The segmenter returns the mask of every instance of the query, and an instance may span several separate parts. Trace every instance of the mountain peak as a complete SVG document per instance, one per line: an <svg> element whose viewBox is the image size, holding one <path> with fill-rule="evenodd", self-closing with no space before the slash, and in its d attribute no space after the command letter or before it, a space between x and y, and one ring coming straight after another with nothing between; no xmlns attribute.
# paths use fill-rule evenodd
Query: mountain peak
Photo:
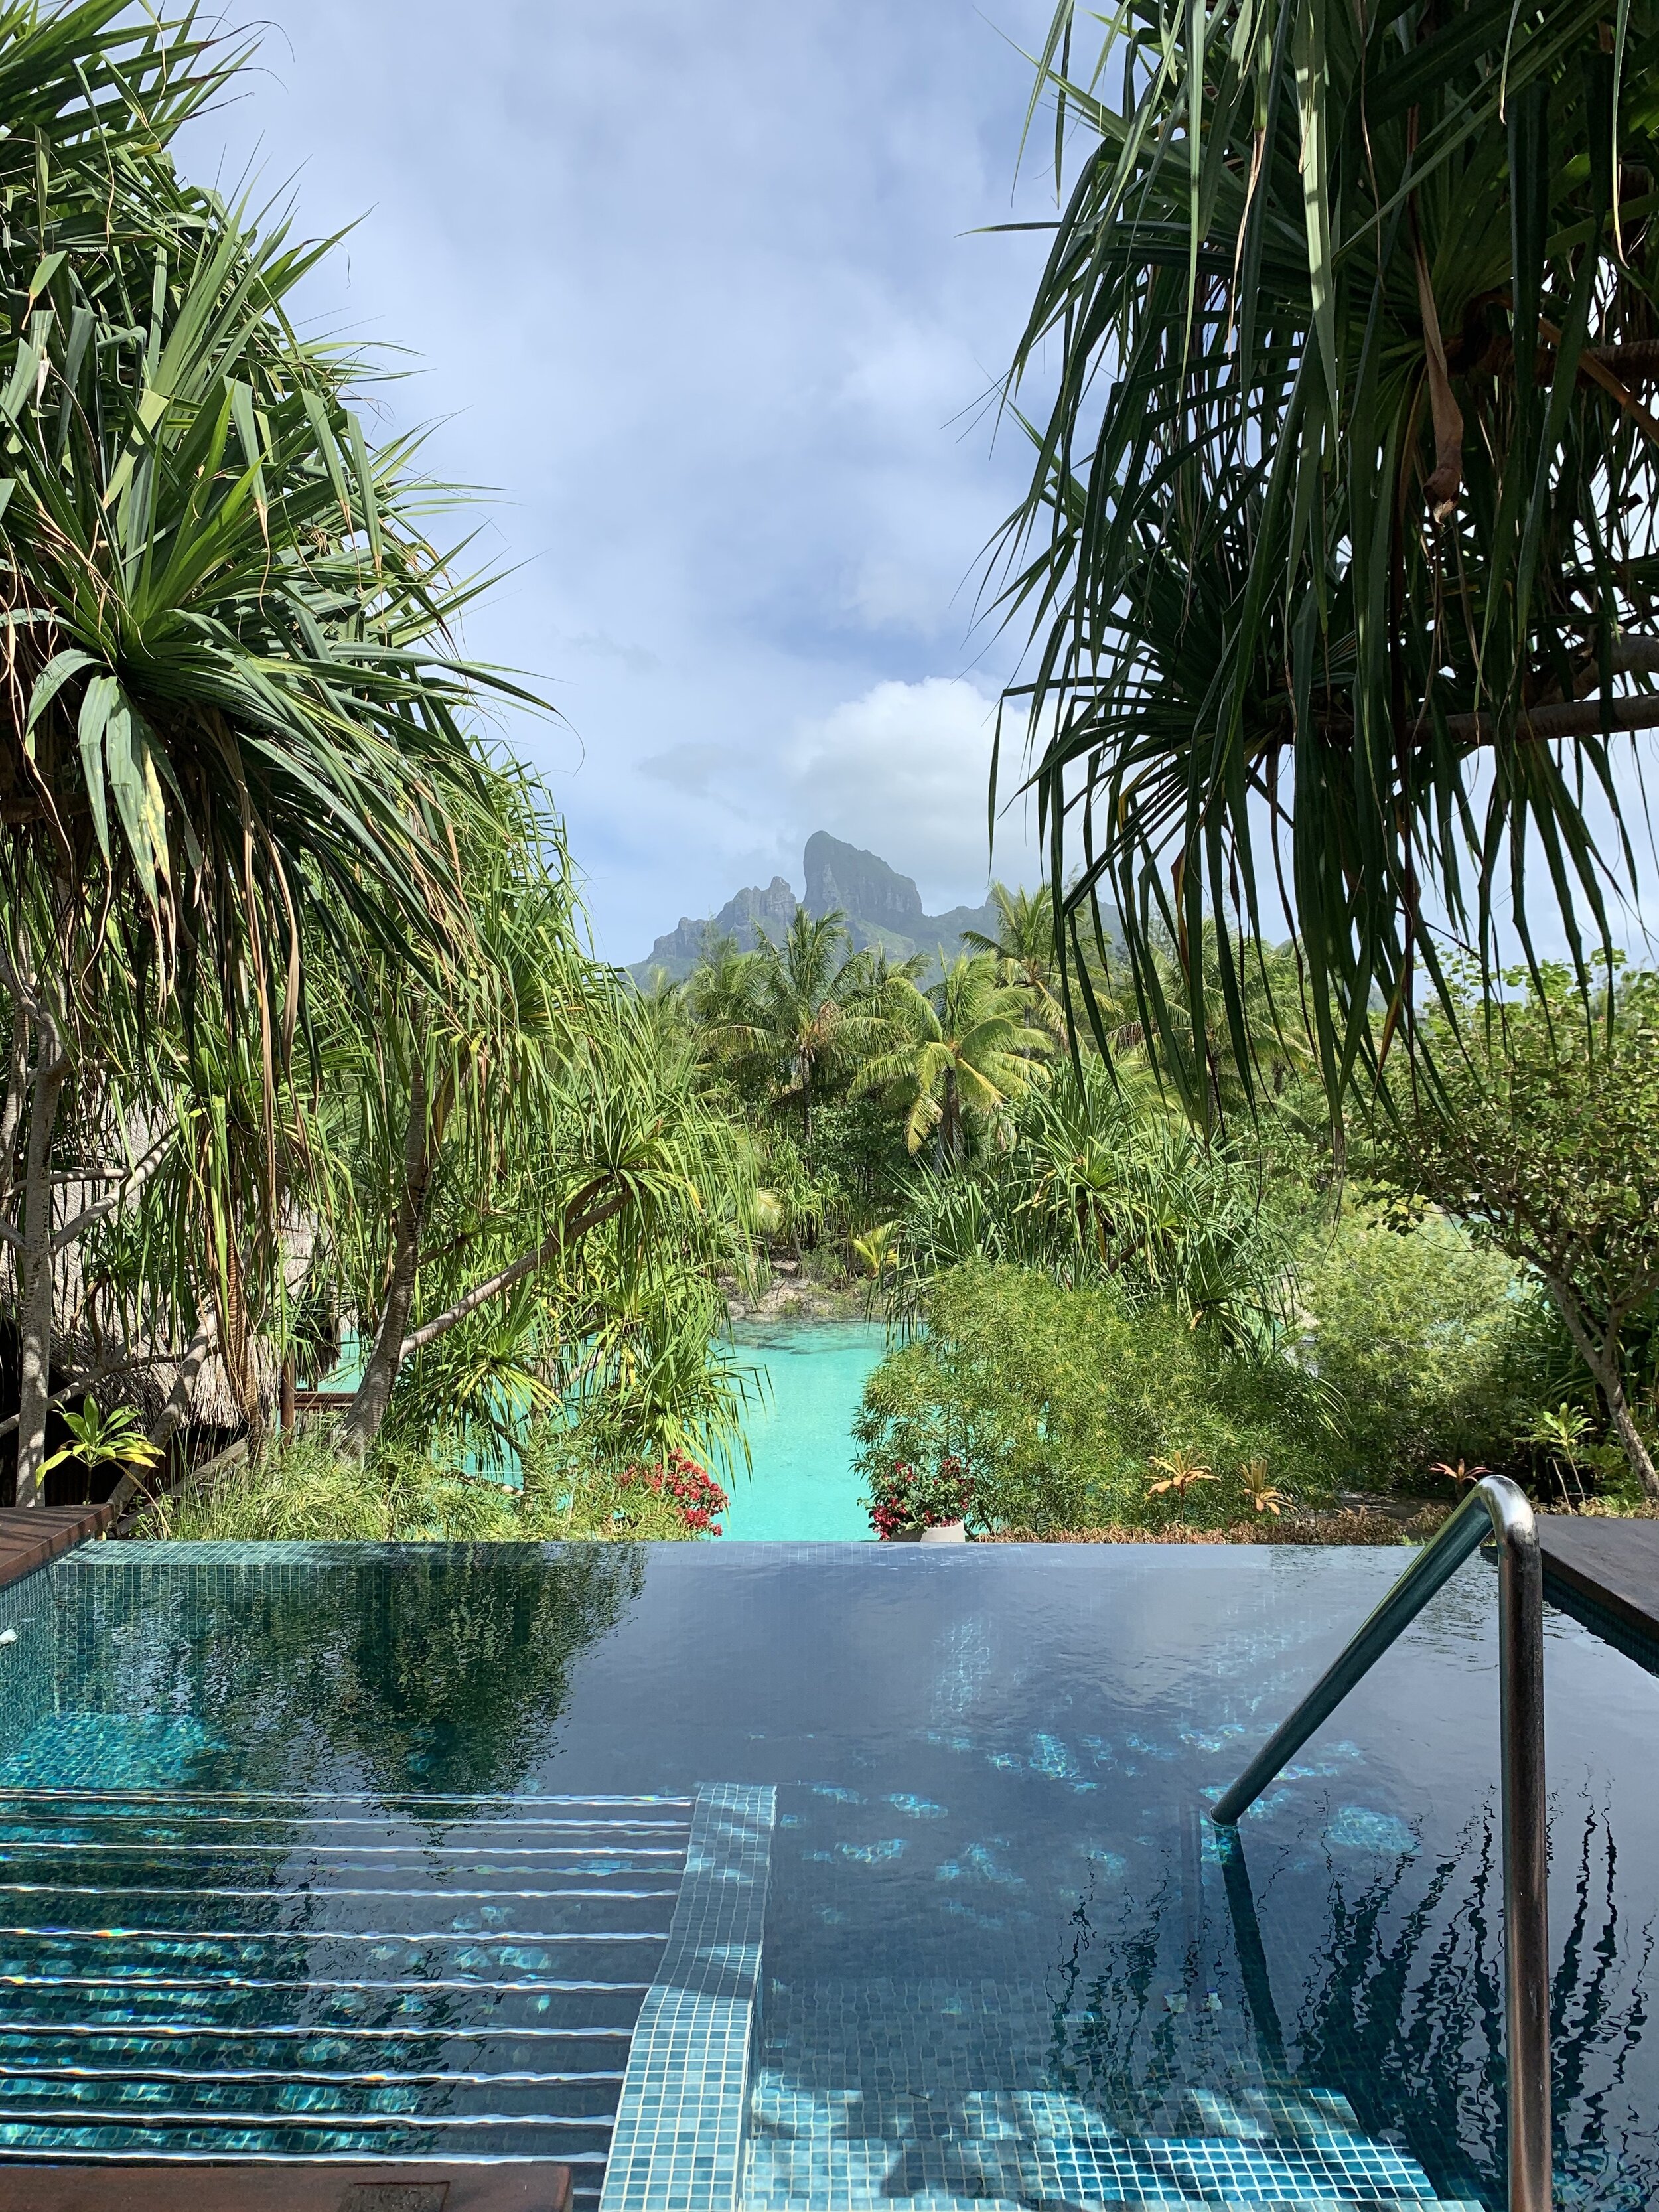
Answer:
<svg viewBox="0 0 1659 2212"><path fill-rule="evenodd" d="M853 920L869 922L902 934L912 935L926 921L919 890L914 880L897 872L877 855L817 830L807 840L804 857L805 890L803 902L810 913L821 915L839 909Z"/></svg>
<svg viewBox="0 0 1659 2212"><path fill-rule="evenodd" d="M974 928L994 935L997 917L992 906L957 907L938 917L925 914L918 885L878 855L818 830L808 838L804 854L805 896L800 902L811 915L842 912L855 949L881 945L895 960L918 951L948 960L956 956L963 931ZM794 892L785 878L775 875L769 887L741 889L708 921L683 917L675 929L656 939L650 954L629 970L641 988L649 988L657 975L679 981L696 967L711 939L729 935L746 951L764 937L776 942L785 934L798 908Z"/></svg>

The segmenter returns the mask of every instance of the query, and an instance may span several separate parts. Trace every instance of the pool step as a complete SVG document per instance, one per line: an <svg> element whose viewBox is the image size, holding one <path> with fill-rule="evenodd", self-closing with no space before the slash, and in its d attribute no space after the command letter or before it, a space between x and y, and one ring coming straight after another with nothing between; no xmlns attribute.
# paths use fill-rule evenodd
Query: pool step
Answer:
<svg viewBox="0 0 1659 2212"><path fill-rule="evenodd" d="M1112 2136L1078 2107L1074 2132L1039 2132L1010 2124L1006 2132L974 2132L970 2116L953 2115L937 2134L927 2133L927 2116L908 2115L911 2133L867 2133L799 2144L751 2136L744 2206L756 2212L873 2212L896 2202L915 2208L957 2201L996 2201L1082 2208L1192 2202L1402 2206L1425 2212L1437 2202L1426 2176L1410 2157L1362 2136L1334 2134L1326 2143L1240 2143L1226 2137L1137 2138Z"/></svg>
<svg viewBox="0 0 1659 2212"><path fill-rule="evenodd" d="M688 1798L261 1793L0 1789L0 2161L557 2160L575 2170L579 2194L592 2195L604 2169L635 2019L660 1960L684 1868L692 1807Z"/></svg>
<svg viewBox="0 0 1659 2212"><path fill-rule="evenodd" d="M887 1982L773 1986L750 2103L744 2212L933 2212L1041 2206L1055 2212L1194 2204L1396 2212L1439 2212L1443 2204L1424 2168L1401 2148L1366 2136L1342 2094L1266 2071L1239 2022L1204 2015L1202 2033L1172 2012L1156 2038L1155 2060L1132 2085L1112 2073L1074 2090L1064 2060L1077 2054L1041 1991L1017 1984Z"/></svg>

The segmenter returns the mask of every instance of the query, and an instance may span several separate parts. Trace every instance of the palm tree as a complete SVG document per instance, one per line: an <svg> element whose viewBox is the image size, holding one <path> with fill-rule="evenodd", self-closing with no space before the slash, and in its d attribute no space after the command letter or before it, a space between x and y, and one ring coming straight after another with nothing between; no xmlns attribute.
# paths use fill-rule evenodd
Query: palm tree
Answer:
<svg viewBox="0 0 1659 2212"><path fill-rule="evenodd" d="M1518 14L1462 0L1413 0L1404 12L1341 9L1323 0L1224 0L1209 10L1148 0L1110 18L1101 52L1073 56L1073 0L1060 0L1042 67L1062 112L1055 148L1082 148L1010 378L1059 378L1037 423L1030 492L1007 528L1008 611L1030 619L1032 667L1010 695L1038 733L1034 771L1056 875L1079 844L1083 865L1064 898L1069 921L1113 890L1133 964L1149 974L1159 933L1196 941L1206 919L1218 924L1218 969L1183 973L1191 1032L1209 1035L1215 997L1242 1066L1249 1062L1237 924L1259 932L1267 845L1301 943L1318 1058L1332 1097L1397 1035L1413 1043L1415 999L1442 992L1444 933L1477 947L1489 978L1502 933L1525 945L1540 882L1581 965L1585 936L1609 936L1610 884L1633 882L1645 798L1614 766L1618 734L1659 727L1659 642L1651 617L1659 428L1646 399L1659 375L1659 332L1645 269L1659 134L1647 97L1653 14L1552 0Z"/></svg>
<svg viewBox="0 0 1659 2212"><path fill-rule="evenodd" d="M1031 893L1022 889L1012 890L1000 882L992 885L991 898L998 914L995 936L971 929L963 932L961 943L973 952L989 955L996 958L1003 981L1023 990L1032 1021L1049 1031L1057 1042L1065 1043L1070 1035L1065 1011L1056 989L1060 975L1056 948L1054 902L1046 890Z"/></svg>
<svg viewBox="0 0 1659 2212"><path fill-rule="evenodd" d="M940 981L925 992L910 984L906 999L892 1005L890 1018L905 1021L908 1032L902 1042L874 1054L858 1073L854 1091L885 1091L905 1109L907 1143L914 1153L931 1133L939 1164L958 1164L966 1155L969 1117L992 1118L1038 1076L1037 1063L1054 1046L1050 1032L1028 1024L1023 989L1000 981L994 956L960 956L945 970Z"/></svg>
<svg viewBox="0 0 1659 2212"><path fill-rule="evenodd" d="M801 1106L804 1146L810 1153L815 1086L851 1070L888 1041L882 1001L889 988L891 972L864 953L852 951L843 915L837 910L815 917L799 907L781 945L763 939L750 956L738 956L749 964L738 980L737 1002L707 1032L710 1044L741 1060L767 1061L783 1079L777 1103Z"/></svg>

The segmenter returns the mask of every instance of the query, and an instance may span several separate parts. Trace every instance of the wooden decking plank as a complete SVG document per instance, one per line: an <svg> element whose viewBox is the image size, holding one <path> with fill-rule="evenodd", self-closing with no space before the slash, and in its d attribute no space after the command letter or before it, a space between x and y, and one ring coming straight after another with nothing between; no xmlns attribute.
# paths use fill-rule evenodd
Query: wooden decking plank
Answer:
<svg viewBox="0 0 1659 2212"><path fill-rule="evenodd" d="M0 1587L16 1580L106 1528L114 1516L108 1504L0 1509Z"/></svg>
<svg viewBox="0 0 1659 2212"><path fill-rule="evenodd" d="M1637 1633L1659 1641L1659 1522L1571 1516L1542 1516L1538 1522L1547 1581L1554 1580L1601 1607Z"/></svg>

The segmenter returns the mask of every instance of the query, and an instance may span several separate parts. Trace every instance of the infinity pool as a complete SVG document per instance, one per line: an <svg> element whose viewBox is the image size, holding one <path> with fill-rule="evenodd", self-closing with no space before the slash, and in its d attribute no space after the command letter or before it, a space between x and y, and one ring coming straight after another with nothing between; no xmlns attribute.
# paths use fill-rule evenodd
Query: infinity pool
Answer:
<svg viewBox="0 0 1659 2212"><path fill-rule="evenodd" d="M1492 1576L1472 1562L1222 1850L1204 1810L1401 1564L1367 1550L746 1546L636 1547L88 1546L1 1596L0 1712L0 2148L12 2154L569 2155L596 2190L632 2023L655 1972L700 1784L773 1785L776 1793L742 2200L744 2205L1448 2203L1501 2203L1501 1969ZM1551 1616L1547 1653L1559 2202L1637 2212L1659 2191L1659 2052L1647 2029L1659 1903L1659 1682L1569 1620Z"/></svg>

